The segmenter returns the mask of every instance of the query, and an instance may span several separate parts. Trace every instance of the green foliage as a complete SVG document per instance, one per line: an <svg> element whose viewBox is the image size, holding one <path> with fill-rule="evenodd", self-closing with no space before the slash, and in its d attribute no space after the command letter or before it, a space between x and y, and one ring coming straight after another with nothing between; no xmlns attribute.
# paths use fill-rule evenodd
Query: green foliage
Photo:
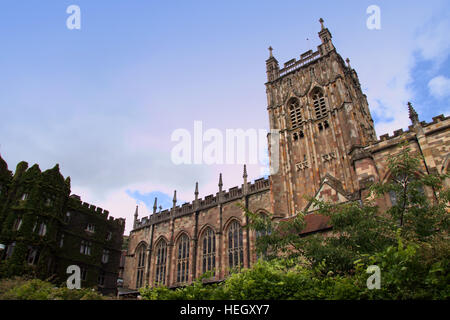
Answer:
<svg viewBox="0 0 450 320"><path fill-rule="evenodd" d="M191 285L183 288L171 289L165 287L143 288L139 292L144 300L208 300L212 299L241 300L338 300L371 299L446 299L450 298L449 257L449 243L441 243L439 248L433 248L429 246L420 247L412 244L404 245L399 237L397 244L373 255L364 256L365 263L362 259L355 261L355 271L351 274L336 274L330 271L324 275L325 266L322 262L313 268L298 265L287 268L284 259L274 259L269 261L259 260L252 268L233 274L223 282L215 284L206 284L198 280ZM367 267L374 264L381 268L381 290L368 290L366 282L370 275L366 273ZM423 259L428 255L438 255L433 259Z"/></svg>
<svg viewBox="0 0 450 320"><path fill-rule="evenodd" d="M304 237L300 236L305 227L304 217L306 213L301 212L295 218L274 222L271 217L251 212L241 205L248 218L248 228L257 232L256 248L262 258L250 269L231 274L225 281L210 286L198 280L189 286L172 290L164 287L140 289L143 299L233 299L241 300L264 299L450 299L450 244L448 238L450 191L444 188L444 181L449 176L436 174L420 175L421 159L412 155L405 145L400 152L389 158L388 165L392 179L375 184L371 188L370 198L363 201L337 205L318 201L313 202L318 209L315 213L329 217L334 232L326 237L320 234ZM366 271L370 265L379 266L381 274L381 289L367 289L367 280L370 275ZM384 213L376 204L376 199L392 191L398 201Z"/></svg>
<svg viewBox="0 0 450 320"><path fill-rule="evenodd" d="M24 278L17 277L15 278L0 280L0 300L103 300L106 298L92 289L85 288L83 289L69 289L66 287L57 287L53 284L49 282L36 279L28 280Z"/></svg>

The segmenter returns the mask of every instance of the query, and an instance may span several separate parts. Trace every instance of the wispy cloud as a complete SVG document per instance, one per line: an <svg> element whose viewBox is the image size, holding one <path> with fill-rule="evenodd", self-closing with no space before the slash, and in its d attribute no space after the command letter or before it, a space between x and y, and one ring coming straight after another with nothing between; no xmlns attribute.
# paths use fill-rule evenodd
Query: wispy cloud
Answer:
<svg viewBox="0 0 450 320"><path fill-rule="evenodd" d="M435 77L428 82L428 87L430 91L430 94L434 96L435 98L440 99L445 98L450 96L450 79L444 76L440 75Z"/></svg>

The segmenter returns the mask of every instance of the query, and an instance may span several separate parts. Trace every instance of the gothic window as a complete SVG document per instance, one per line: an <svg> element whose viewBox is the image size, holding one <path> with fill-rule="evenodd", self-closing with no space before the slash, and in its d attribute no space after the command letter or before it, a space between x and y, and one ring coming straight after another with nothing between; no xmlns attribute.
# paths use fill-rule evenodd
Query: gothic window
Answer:
<svg viewBox="0 0 450 320"><path fill-rule="evenodd" d="M313 93L313 97L314 111L316 119L319 119L325 116L327 111L325 100L323 93L320 89L317 88Z"/></svg>
<svg viewBox="0 0 450 320"><path fill-rule="evenodd" d="M303 130L299 130L298 132L294 132L293 135L293 139L294 141L298 141L300 139L304 138L304 134Z"/></svg>
<svg viewBox="0 0 450 320"><path fill-rule="evenodd" d="M202 260L203 274L211 270L214 275L215 263L215 235L214 231L210 228L208 228L205 232L203 236L203 242L202 240L203 250Z"/></svg>
<svg viewBox="0 0 450 320"><path fill-rule="evenodd" d="M39 229L38 234L41 236L45 236L47 231L47 227L45 223L41 223Z"/></svg>
<svg viewBox="0 0 450 320"><path fill-rule="evenodd" d="M156 264L155 284L160 285L165 285L166 277L166 270L167 250L167 246L166 241L162 240L161 240L157 247Z"/></svg>
<svg viewBox="0 0 450 320"><path fill-rule="evenodd" d="M85 267L81 267L80 270L81 280L85 281L87 278L87 268Z"/></svg>
<svg viewBox="0 0 450 320"><path fill-rule="evenodd" d="M263 212L259 214L263 217L264 221L265 228L260 230L255 231L256 241L261 238L263 237L271 234L271 221L269 217L264 213ZM263 259L266 257L267 253L266 251L261 254L262 253L258 251L257 253L257 257L258 259L263 258Z"/></svg>
<svg viewBox="0 0 450 320"><path fill-rule="evenodd" d="M6 252L6 256L5 259L7 259L11 257L14 251L15 245L16 247L16 242L12 242L11 244L7 246Z"/></svg>
<svg viewBox="0 0 450 320"><path fill-rule="evenodd" d="M14 223L13 228L14 231L18 231L20 228L22 224L22 218L17 218Z"/></svg>
<svg viewBox="0 0 450 320"><path fill-rule="evenodd" d="M424 188L422 184L417 181L417 176L411 175L399 174L391 177L391 183L396 186L396 190L391 190L387 193L392 206L398 206L403 207L412 205L411 202L413 202L416 197L422 197L426 196ZM398 222L401 227L403 221L399 218ZM404 190L406 190L407 197L404 196Z"/></svg>
<svg viewBox="0 0 450 320"><path fill-rule="evenodd" d="M299 105L299 100L295 98L293 98L288 102L288 106L291 123L291 128L294 129L298 128L303 121L300 104Z"/></svg>
<svg viewBox="0 0 450 320"><path fill-rule="evenodd" d="M82 240L81 243L80 249L80 253L87 255L90 255L91 253L91 249L92 243L89 241Z"/></svg>
<svg viewBox="0 0 450 320"><path fill-rule="evenodd" d="M243 236L242 229L238 221L233 221L229 227L228 236L228 251L229 265L230 269L236 267L241 267L243 264Z"/></svg>
<svg viewBox="0 0 450 320"><path fill-rule="evenodd" d="M177 252L178 252L177 259L177 283L183 283L188 281L189 267L189 239L187 235L183 234L178 241Z"/></svg>
<svg viewBox="0 0 450 320"><path fill-rule="evenodd" d="M37 264L37 263L39 260L39 251L37 248L29 247L28 246L28 251L27 260L28 264L33 265Z"/></svg>
<svg viewBox="0 0 450 320"><path fill-rule="evenodd" d="M137 270L136 287L137 288L139 288L143 286L144 271L145 267L146 247L143 243L137 250L136 254L138 258ZM108 251L107 254L109 259L109 251L108 250L104 250L104 254L105 256L105 251Z"/></svg>
<svg viewBox="0 0 450 320"><path fill-rule="evenodd" d="M392 205L395 206L397 203L397 197L395 191L389 191L389 197Z"/></svg>
<svg viewBox="0 0 450 320"><path fill-rule="evenodd" d="M95 225L93 224L87 224L85 231L86 229L86 231L94 233L95 231Z"/></svg>
<svg viewBox="0 0 450 320"><path fill-rule="evenodd" d="M100 271L98 279L98 284L101 286L103 286L105 281L105 273L104 271Z"/></svg>
<svg viewBox="0 0 450 320"><path fill-rule="evenodd" d="M102 259L102 263L107 263L109 260L109 250L105 249L103 251Z"/></svg>
<svg viewBox="0 0 450 320"><path fill-rule="evenodd" d="M59 243L59 247L62 248L64 244L64 239L65 235L63 234L61 234Z"/></svg>

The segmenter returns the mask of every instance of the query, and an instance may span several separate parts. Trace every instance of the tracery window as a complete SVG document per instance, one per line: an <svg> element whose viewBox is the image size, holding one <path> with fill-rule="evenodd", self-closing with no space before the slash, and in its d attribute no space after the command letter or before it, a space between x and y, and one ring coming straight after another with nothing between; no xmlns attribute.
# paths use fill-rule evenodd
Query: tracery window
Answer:
<svg viewBox="0 0 450 320"><path fill-rule="evenodd" d="M156 260L156 265L155 284L158 285L165 285L166 279L166 271L167 249L167 245L165 240L161 240L158 245L157 248L156 253L157 251Z"/></svg>
<svg viewBox="0 0 450 320"><path fill-rule="evenodd" d="M298 128L303 121L300 104L299 105L299 100L295 98L293 98L289 101L288 106L291 123L291 128L294 129Z"/></svg>
<svg viewBox="0 0 450 320"><path fill-rule="evenodd" d="M260 213L260 214L264 220L264 224L265 228L263 229L258 230L255 232L256 240L257 241L262 237L267 236L271 234L271 221L269 217L263 212ZM267 255L267 253L266 251L262 252L257 251L257 258L260 259L260 258L265 259Z"/></svg>
<svg viewBox="0 0 450 320"><path fill-rule="evenodd" d="M177 276L177 283L183 283L188 281L189 267L189 240L188 235L184 234L179 238L178 242L177 251L177 270L176 268Z"/></svg>
<svg viewBox="0 0 450 320"><path fill-rule="evenodd" d="M241 267L243 264L243 236L242 229L238 221L233 221L229 227L228 236L228 249L229 265L230 269L236 267Z"/></svg>
<svg viewBox="0 0 450 320"><path fill-rule="evenodd" d="M202 261L203 273L210 271L212 271L214 275L215 263L215 235L214 231L210 228L208 228L204 233L202 243L203 247L203 249Z"/></svg>
<svg viewBox="0 0 450 320"><path fill-rule="evenodd" d="M143 282L145 265L146 250L146 246L142 244L138 248L136 253L138 258L137 271L136 284L136 288L139 288L143 286ZM109 259L109 250L107 253ZM105 251L104 254L105 256Z"/></svg>
<svg viewBox="0 0 450 320"><path fill-rule="evenodd" d="M319 119L325 116L326 116L327 110L326 104L325 102L325 98L322 91L320 89L316 89L313 94L313 98L314 110L316 119Z"/></svg>
<svg viewBox="0 0 450 320"><path fill-rule="evenodd" d="M90 241L82 240L81 243L80 249L80 253L87 255L90 255L91 253L91 249L92 243Z"/></svg>

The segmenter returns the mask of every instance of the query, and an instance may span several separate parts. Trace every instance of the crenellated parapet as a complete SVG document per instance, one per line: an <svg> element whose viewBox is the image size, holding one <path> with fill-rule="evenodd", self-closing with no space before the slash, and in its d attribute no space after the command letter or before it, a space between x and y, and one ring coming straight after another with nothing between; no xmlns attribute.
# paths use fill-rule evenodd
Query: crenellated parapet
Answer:
<svg viewBox="0 0 450 320"><path fill-rule="evenodd" d="M387 133L380 136L380 138L367 148L371 149L376 150L387 147L393 143L397 143L401 139L414 139L417 133L414 125L410 125L406 131L400 128L401 129L394 130L392 136ZM423 121L417 123L424 131L424 135L429 135L437 131L444 130L450 127L450 116L445 117L443 114L433 117L431 122L427 122Z"/></svg>
<svg viewBox="0 0 450 320"><path fill-rule="evenodd" d="M69 210L78 210L84 213L95 215L109 222L114 223L121 225L125 225L125 218L119 218L109 217L109 211L86 202L83 202L79 195L71 194L69 200L70 198L68 206Z"/></svg>
<svg viewBox="0 0 450 320"><path fill-rule="evenodd" d="M186 215L190 215L198 211L206 210L216 206L241 199L245 196L249 196L260 192L264 192L270 190L270 183L268 178L260 178L251 183L247 183L247 193L244 192L244 184L240 187L236 186L224 191L220 195L220 191L215 195L211 194L201 198L182 204L181 206L177 205L170 209L163 210L137 220L134 229L142 228L150 225L168 221L173 218L181 217Z"/></svg>

